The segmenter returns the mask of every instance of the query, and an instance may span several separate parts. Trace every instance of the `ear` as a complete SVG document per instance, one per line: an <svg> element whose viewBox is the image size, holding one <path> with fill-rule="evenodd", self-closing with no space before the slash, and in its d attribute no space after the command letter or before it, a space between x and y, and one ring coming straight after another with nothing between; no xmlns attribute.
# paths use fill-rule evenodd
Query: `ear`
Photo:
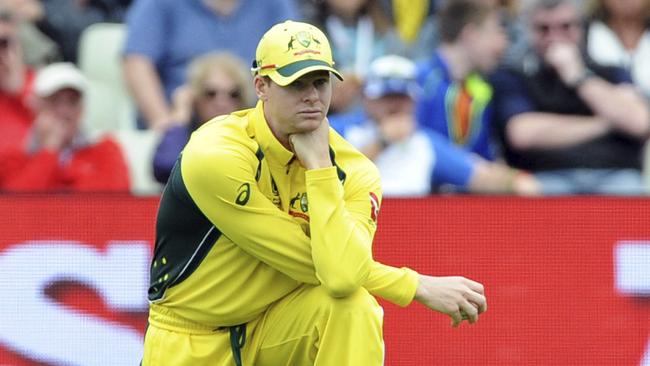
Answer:
<svg viewBox="0 0 650 366"><path fill-rule="evenodd" d="M268 97L268 90L270 86L268 81L267 80L267 79L262 76L258 75L257 74L254 78L254 86L256 94L259 99L263 101L267 101Z"/></svg>

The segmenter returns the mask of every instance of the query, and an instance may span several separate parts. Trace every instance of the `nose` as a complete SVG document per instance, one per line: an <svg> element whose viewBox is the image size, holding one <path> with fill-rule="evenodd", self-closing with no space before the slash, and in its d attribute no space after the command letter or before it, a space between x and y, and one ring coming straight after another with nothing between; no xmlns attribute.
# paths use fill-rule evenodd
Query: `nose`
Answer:
<svg viewBox="0 0 650 366"><path fill-rule="evenodd" d="M53 107L53 112L60 118L66 121L71 122L75 122L78 116L81 112L80 107L76 103L72 102L62 102L56 103Z"/></svg>
<svg viewBox="0 0 650 366"><path fill-rule="evenodd" d="M319 100L319 95L317 87L314 85L310 85L305 88L305 90L303 96L303 100L306 102L313 103Z"/></svg>

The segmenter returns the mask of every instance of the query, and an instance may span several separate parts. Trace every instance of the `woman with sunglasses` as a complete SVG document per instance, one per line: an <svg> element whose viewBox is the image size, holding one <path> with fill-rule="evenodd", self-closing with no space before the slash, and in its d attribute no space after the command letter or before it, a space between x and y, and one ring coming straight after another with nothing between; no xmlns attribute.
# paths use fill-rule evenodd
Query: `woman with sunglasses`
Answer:
<svg viewBox="0 0 650 366"><path fill-rule="evenodd" d="M250 107L254 104L254 95L251 86L250 74L240 59L228 53L210 53L195 59L191 64L188 70L188 79L185 85L178 88L173 95L172 117L175 123L165 131L156 149L153 161L154 176L161 183L166 183L177 157L189 139L190 134L201 125L217 116L229 114L234 111Z"/></svg>

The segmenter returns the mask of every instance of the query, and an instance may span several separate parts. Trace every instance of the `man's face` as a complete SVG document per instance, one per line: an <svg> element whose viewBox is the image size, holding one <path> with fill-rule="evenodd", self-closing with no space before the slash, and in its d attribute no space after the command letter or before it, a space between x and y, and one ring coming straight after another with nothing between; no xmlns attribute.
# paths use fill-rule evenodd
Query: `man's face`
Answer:
<svg viewBox="0 0 650 366"><path fill-rule="evenodd" d="M381 121L390 116L403 115L412 115L414 112L414 103L410 96L403 94L389 94L376 99L365 99L365 109L369 116L375 121Z"/></svg>
<svg viewBox="0 0 650 366"><path fill-rule="evenodd" d="M508 40L502 25L496 12L492 12L480 26L474 28L467 40L468 53L476 71L487 73L496 68L502 56L508 45Z"/></svg>
<svg viewBox="0 0 650 366"><path fill-rule="evenodd" d="M535 11L531 18L531 42L536 52L540 55L544 55L552 43L559 42L571 43L577 45L581 42L583 34L579 12L575 7L569 4L562 4L550 9L540 9Z"/></svg>
<svg viewBox="0 0 650 366"><path fill-rule="evenodd" d="M228 114L243 107L242 94L242 90L233 79L222 70L218 69L213 69L202 82L201 90L197 91L196 102L197 114L202 123L216 116L221 115Z"/></svg>
<svg viewBox="0 0 650 366"><path fill-rule="evenodd" d="M333 12L339 15L347 17L353 17L359 13L362 7L368 3L368 0L326 0L327 5L331 8Z"/></svg>
<svg viewBox="0 0 650 366"><path fill-rule="evenodd" d="M51 95L42 99L42 104L40 110L43 113L48 113L76 133L80 124L83 111L82 97L79 91L70 88L66 88L57 91Z"/></svg>
<svg viewBox="0 0 650 366"><path fill-rule="evenodd" d="M302 76L289 85L283 87L267 79L256 76L256 86L258 95L264 102L265 117L275 132L286 136L293 134L313 131L320 125L326 116L330 105L332 90L329 71L315 71Z"/></svg>

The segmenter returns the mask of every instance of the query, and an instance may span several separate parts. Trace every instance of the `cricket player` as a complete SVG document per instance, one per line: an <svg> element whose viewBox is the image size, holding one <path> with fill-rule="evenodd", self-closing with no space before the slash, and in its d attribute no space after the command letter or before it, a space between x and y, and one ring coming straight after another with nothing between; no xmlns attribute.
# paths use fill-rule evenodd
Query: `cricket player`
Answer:
<svg viewBox="0 0 650 366"><path fill-rule="evenodd" d="M146 333L143 365L382 365L384 357L382 326L383 312L375 295L404 307L415 299L431 309L450 315L454 327L466 319L473 324L487 307L482 284L460 277L435 277L420 275L411 269L390 267L373 260L371 247L381 200L379 175L374 165L330 128L326 117L332 93L330 74L342 78L335 69L329 42L320 29L305 23L288 21L272 27L259 42L253 67L255 89L259 100L255 108L217 117L196 130L176 163L161 199L157 220L155 251L151 269L149 326Z"/></svg>

